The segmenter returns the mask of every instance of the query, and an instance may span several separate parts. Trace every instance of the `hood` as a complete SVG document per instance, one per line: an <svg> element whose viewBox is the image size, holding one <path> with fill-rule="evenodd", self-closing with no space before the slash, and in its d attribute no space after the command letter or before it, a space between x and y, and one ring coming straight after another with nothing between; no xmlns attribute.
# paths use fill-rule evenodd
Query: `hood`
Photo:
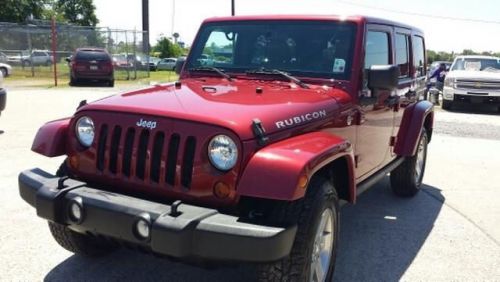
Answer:
<svg viewBox="0 0 500 282"><path fill-rule="evenodd" d="M500 80L500 71L473 71L459 70L457 71L452 71L447 74L447 77L451 78L460 79L468 79L489 80Z"/></svg>
<svg viewBox="0 0 500 282"><path fill-rule="evenodd" d="M210 78L206 79L184 79L179 87L172 84L155 86L102 99L82 107L79 111L96 110L123 112L166 117L216 125L230 129L238 135L241 140L253 139L252 122L255 118L260 120L267 134L290 128L323 119L334 114L339 108L335 99L336 94L345 97L345 92L341 90L311 85L311 89L302 89L288 82L276 81L271 82L254 80L240 79L231 82L217 78Z"/></svg>

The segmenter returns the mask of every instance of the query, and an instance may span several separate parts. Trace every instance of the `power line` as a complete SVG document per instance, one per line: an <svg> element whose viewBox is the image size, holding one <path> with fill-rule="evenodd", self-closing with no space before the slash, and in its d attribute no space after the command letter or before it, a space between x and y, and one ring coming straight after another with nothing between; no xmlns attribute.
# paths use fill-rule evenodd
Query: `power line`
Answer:
<svg viewBox="0 0 500 282"><path fill-rule="evenodd" d="M410 15L430 18L439 19L458 21L463 21L480 23L493 24L499 24L500 26L500 21L486 20L470 18L451 17L447 16L427 14L423 13L419 13L406 11L402 11L391 9L380 7L369 5L356 3L349 1L337 0L337 2L349 5L379 10L394 13Z"/></svg>

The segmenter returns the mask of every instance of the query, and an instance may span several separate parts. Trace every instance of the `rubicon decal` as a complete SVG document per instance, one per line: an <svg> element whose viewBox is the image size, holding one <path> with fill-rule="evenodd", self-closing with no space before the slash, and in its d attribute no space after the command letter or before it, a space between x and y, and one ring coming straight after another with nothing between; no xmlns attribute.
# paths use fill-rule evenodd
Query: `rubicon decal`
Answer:
<svg viewBox="0 0 500 282"><path fill-rule="evenodd" d="M295 116L288 119L275 122L276 127L279 129L288 127L299 124L304 123L308 121L316 120L327 116L326 110L319 110L321 111L317 111L298 116Z"/></svg>
<svg viewBox="0 0 500 282"><path fill-rule="evenodd" d="M152 130L152 129L156 128L157 124L157 122L155 121L148 121L141 119L136 123L137 126L150 129Z"/></svg>

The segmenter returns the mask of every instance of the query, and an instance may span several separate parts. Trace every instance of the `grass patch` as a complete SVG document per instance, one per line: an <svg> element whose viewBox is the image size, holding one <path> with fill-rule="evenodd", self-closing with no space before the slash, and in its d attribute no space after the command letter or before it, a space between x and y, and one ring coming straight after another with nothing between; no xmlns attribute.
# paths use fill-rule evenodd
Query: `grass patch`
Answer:
<svg viewBox="0 0 500 282"><path fill-rule="evenodd" d="M53 66L34 66L32 71L31 66L13 66L13 75L5 79L5 84L10 87L35 87L50 88L54 87ZM161 71L149 72L149 77L147 77L148 73L147 71L140 71L134 72L133 70L129 71L121 69L117 69L115 72L115 85L147 85L159 83L164 83L174 81L178 79L178 75L171 71ZM58 87L68 87L69 81L69 69L67 63L60 63L57 65L58 75Z"/></svg>

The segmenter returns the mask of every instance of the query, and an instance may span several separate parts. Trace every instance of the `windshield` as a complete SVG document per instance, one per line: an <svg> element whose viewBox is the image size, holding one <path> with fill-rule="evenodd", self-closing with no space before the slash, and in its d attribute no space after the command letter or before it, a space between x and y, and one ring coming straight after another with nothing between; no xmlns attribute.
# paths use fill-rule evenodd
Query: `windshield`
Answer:
<svg viewBox="0 0 500 282"><path fill-rule="evenodd" d="M496 59L471 58L460 58L455 61L453 65L452 70L458 70L479 71L500 71L500 58Z"/></svg>
<svg viewBox="0 0 500 282"><path fill-rule="evenodd" d="M347 22L317 21L251 21L247 22L232 22L207 24L203 26L187 62L187 69L203 67L215 67L226 72L245 73L246 71L260 69L278 69L289 73L295 76L329 78L348 80L350 76L356 29L356 24Z"/></svg>

